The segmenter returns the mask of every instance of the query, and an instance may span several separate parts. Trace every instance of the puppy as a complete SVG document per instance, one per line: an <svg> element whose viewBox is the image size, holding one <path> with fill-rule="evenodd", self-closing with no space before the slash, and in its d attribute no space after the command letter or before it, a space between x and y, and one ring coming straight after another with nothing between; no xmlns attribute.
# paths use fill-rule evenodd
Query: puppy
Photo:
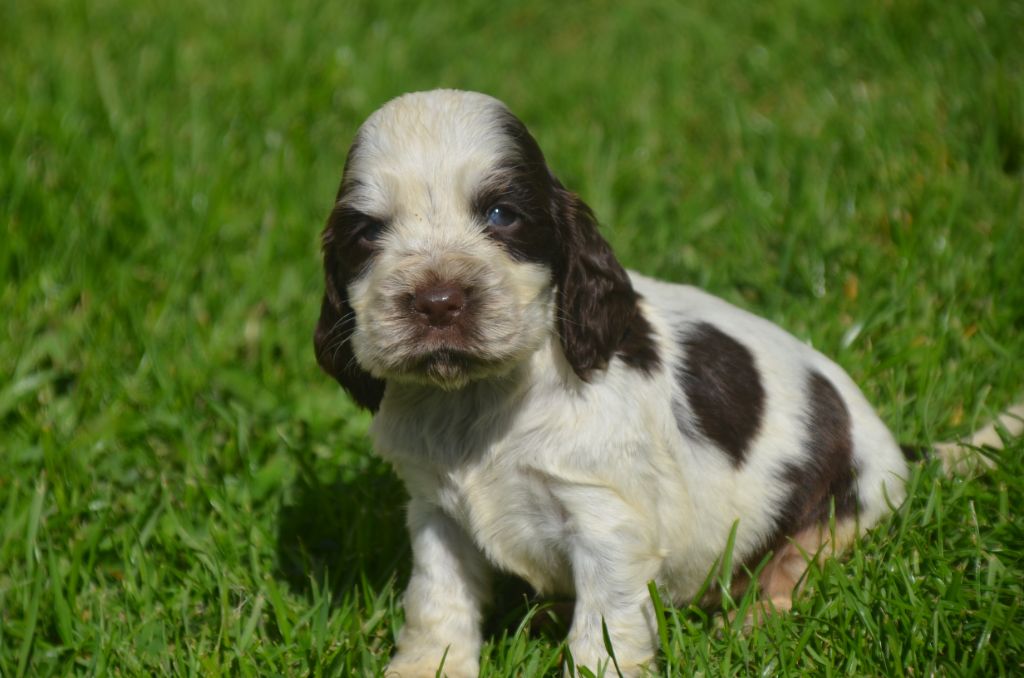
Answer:
<svg viewBox="0 0 1024 678"><path fill-rule="evenodd" d="M654 581L666 601L691 601L735 534L731 557L738 573L758 570L762 594L775 608L787 608L811 558L840 550L902 500L908 468L899 446L848 375L833 362L772 324L692 287L661 282L624 270L600 234L592 210L553 176L535 139L503 103L482 94L440 90L401 96L374 113L357 133L323 237L326 288L315 338L317 360L361 405L375 413L371 431L376 452L392 464L408 489L413 571L404 599L406 621L387 675L428 676L473 676L478 674L482 616L492 571L513 572L541 593L570 594L576 601L568 643L575 665L599 671L610 665L601 627L607 628L621 674L632 677L653 666L658 628L647 582Z"/></svg>

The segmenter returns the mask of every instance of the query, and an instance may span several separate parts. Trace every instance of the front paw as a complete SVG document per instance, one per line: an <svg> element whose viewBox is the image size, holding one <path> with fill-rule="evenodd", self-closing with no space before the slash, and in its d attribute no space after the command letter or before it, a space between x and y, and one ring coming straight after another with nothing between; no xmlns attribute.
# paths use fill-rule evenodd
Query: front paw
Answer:
<svg viewBox="0 0 1024 678"><path fill-rule="evenodd" d="M434 678L438 676L444 676L448 678L477 678L479 671L478 662L464 658L454 657L450 651L447 655L422 654L414 656L409 653L400 652L389 663L384 672L385 678Z"/></svg>
<svg viewBox="0 0 1024 678"><path fill-rule="evenodd" d="M592 653L580 652L572 654L575 673L567 662L563 672L564 678L575 678L589 675L581 671L581 667L587 669L591 675L608 678L621 676L625 678L638 678L657 675L657 662L652 658L635 661L623 661L623 658L617 657L617 666L605 651Z"/></svg>
<svg viewBox="0 0 1024 678"><path fill-rule="evenodd" d="M575 678L590 675L607 678L617 677L628 678L641 678L649 676L657 676L657 665L653 662L630 666L619 665L618 671L611 661L590 664L578 664L575 673L566 666L563 675L567 678ZM580 671L580 667L584 667L591 673L587 674ZM600 665L600 669L592 667Z"/></svg>

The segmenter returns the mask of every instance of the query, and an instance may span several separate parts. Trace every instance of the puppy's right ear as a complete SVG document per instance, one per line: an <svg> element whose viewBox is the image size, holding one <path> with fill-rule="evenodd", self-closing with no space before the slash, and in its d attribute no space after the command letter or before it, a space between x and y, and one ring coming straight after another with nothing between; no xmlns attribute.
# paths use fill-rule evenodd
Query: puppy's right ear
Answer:
<svg viewBox="0 0 1024 678"><path fill-rule="evenodd" d="M358 364L351 345L351 338L356 326L355 313L348 301L346 288L338 283L339 263L335 254L331 225L329 223L324 235L325 292L322 301L320 317L314 335L314 346L317 360L322 369L335 378L359 405L375 413L378 409L384 392L385 381L373 377Z"/></svg>

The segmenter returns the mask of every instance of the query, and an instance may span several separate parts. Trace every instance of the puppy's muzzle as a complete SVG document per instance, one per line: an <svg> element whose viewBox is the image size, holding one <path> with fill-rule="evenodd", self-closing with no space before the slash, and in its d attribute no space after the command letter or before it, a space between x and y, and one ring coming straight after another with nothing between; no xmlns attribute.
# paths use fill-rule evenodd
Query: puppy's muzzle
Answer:
<svg viewBox="0 0 1024 678"><path fill-rule="evenodd" d="M416 289L413 298L413 308L423 322L432 327L439 328L452 326L464 311L466 304L466 294L463 288L452 283L436 283Z"/></svg>

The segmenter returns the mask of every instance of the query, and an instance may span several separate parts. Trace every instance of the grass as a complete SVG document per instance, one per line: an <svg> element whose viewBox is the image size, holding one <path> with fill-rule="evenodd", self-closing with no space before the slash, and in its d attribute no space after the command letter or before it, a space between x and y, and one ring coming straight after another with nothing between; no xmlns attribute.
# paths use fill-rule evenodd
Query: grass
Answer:
<svg viewBox="0 0 1024 678"><path fill-rule="evenodd" d="M735 0L572 4L463 2L458 9L404 2L127 3L42 0L0 3L0 487L0 675L373 675L385 664L402 617L397 598L409 567L400 484L368 451L367 420L316 367L310 343L321 291L317 242L354 129L370 111L400 92L446 85L488 91L507 101L534 131L557 173L595 208L624 263L652 275L695 283L781 324L846 366L902 441L926 442L960 434L1022 394L1024 361L1024 53L1018 48L1024 8L1020 0L748 3ZM998 469L972 481L942 479L931 466L916 469L908 502L842 560L811 574L811 591L787 614L746 635L719 616L690 607L666 613L662 654L666 675L1014 675L1024 671L1023 443L997 456ZM514 612L498 617L485 652L484 675L559 675L559 637L533 633Z"/></svg>

